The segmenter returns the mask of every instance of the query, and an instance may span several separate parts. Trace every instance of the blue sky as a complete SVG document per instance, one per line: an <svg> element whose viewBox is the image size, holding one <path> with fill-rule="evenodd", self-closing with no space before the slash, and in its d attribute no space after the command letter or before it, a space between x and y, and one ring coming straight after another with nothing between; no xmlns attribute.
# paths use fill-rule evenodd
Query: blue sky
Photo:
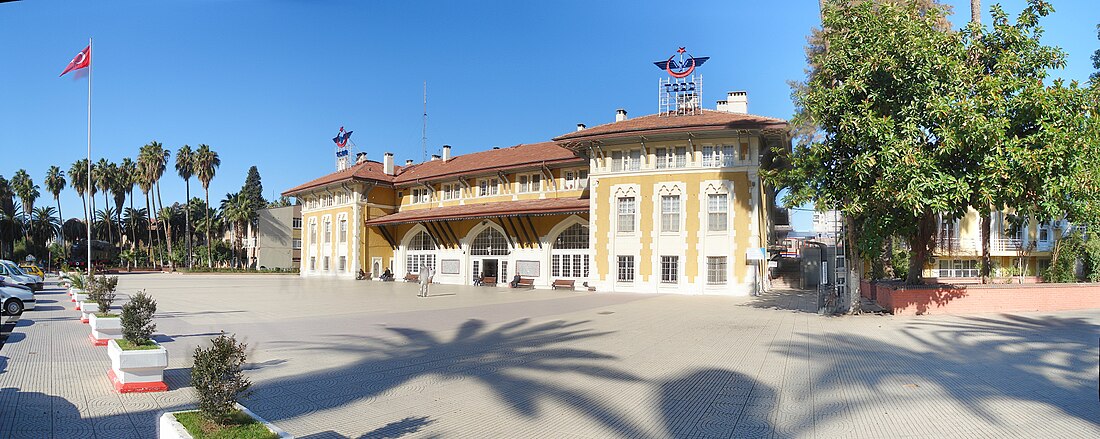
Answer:
<svg viewBox="0 0 1100 439"><path fill-rule="evenodd" d="M68 166L86 155L86 79L56 77L72 57L94 37L92 157L118 161L155 139L174 151L183 144L208 144L221 154L222 165L210 188L212 201L241 188L248 166L258 165L267 196L334 170L332 138L341 126L354 131L353 142L377 161L385 151L395 152L398 161L421 158L422 84L428 87L428 155L449 143L457 155L498 146L543 141L572 130L577 122L592 125L613 121L615 109L624 107L632 117L657 111L656 84L662 73L652 64L684 45L692 55L712 57L702 69L705 102L709 108L729 90L748 90L751 113L786 118L793 112L786 80L803 78L805 36L818 22L817 0L656 2L636 1L478 2L247 0L69 2L34 0L0 5L0 152L0 174L8 178L24 167L40 186L49 165ZM1100 14L1094 0L1053 0L1057 12L1044 21L1046 41L1068 51L1068 68L1054 75L1084 81L1092 71L1090 55L1100 44L1095 33ZM173 174L161 180L164 202L183 200L183 182ZM74 192L66 189L61 198L66 217L79 216L81 202ZM969 1L952 0L957 25L969 18ZM795 229L809 229L809 213L795 213ZM1002 2L1012 16L1024 5L1022 0ZM201 196L201 187L193 183L192 196ZM39 204L54 202L46 193Z"/></svg>

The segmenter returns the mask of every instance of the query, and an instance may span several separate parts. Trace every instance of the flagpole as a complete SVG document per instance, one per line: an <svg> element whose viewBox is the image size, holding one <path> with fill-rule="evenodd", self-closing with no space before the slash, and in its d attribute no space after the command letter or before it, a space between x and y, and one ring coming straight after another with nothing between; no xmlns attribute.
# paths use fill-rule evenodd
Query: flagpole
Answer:
<svg viewBox="0 0 1100 439"><path fill-rule="evenodd" d="M90 196L92 184L91 136L92 75L93 66L89 58L88 71L88 104L87 149L87 184L85 194ZM87 237L86 247L87 249L87 267L89 276L93 276L92 265L92 245L91 232L94 212L88 212ZM89 51L88 56L91 57L92 53L92 39L90 36L89 41Z"/></svg>

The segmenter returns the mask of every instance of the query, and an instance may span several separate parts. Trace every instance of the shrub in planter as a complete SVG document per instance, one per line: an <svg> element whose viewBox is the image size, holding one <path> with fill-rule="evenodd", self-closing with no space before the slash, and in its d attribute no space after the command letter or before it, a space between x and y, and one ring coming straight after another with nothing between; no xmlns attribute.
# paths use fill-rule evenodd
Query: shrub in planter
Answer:
<svg viewBox="0 0 1100 439"><path fill-rule="evenodd" d="M108 341L108 354L112 362L112 368L109 375L116 389L121 392L135 392L166 391L167 387L163 380L163 372L167 365L167 350L150 339L156 326L152 321L156 308L156 302L143 291L134 295L129 302L123 307L120 319L121 325L122 339Z"/></svg>
<svg viewBox="0 0 1100 439"><path fill-rule="evenodd" d="M95 346L105 346L110 339L122 338L120 317L110 312L112 304L116 297L115 291L118 281L117 277L100 276L91 286L88 292L89 299L95 303L96 312L89 312L88 303L83 304L83 310L88 317L92 332L89 336Z"/></svg>
<svg viewBox="0 0 1100 439"><path fill-rule="evenodd" d="M199 411L165 413L161 419L161 438L172 434L176 437L185 437L184 433L192 437L238 437L279 438L290 437L286 433L267 423L237 403L238 398L247 395L251 382L245 377L241 368L246 358L246 345L236 341L235 337L223 334L211 340L211 346L207 348L195 348L194 363L191 373L191 382L199 401Z"/></svg>

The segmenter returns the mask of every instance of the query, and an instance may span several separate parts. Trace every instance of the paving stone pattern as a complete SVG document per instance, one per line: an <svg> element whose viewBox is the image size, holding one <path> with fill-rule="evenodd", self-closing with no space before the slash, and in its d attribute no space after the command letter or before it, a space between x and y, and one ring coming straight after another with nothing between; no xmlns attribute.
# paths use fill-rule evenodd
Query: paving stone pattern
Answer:
<svg viewBox="0 0 1100 439"><path fill-rule="evenodd" d="M120 291L128 294L144 288L158 300L158 339L169 349L168 393L118 395L110 387L106 349L90 345L87 328L60 288L39 292L39 309L22 316L0 351L0 438L103 438L154 437L159 412L194 407L189 383L190 352L223 330L248 343L253 394L242 403L299 438L609 438L738 438L761 437L875 438L1100 437L1099 371L1100 311L954 317L823 317L812 313L813 297L790 290L753 298L609 294L479 287L432 286L433 298L416 298L416 284L339 281L280 276L121 274Z"/></svg>

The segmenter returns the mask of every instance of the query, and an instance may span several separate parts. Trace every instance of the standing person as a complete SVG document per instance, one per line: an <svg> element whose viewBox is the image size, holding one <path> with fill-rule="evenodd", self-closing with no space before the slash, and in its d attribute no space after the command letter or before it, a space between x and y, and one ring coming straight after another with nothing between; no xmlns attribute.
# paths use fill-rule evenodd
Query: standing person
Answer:
<svg viewBox="0 0 1100 439"><path fill-rule="evenodd" d="M422 263L419 268L419 278L418 278L420 289L417 297L428 297L428 286L430 282L430 276L429 269L426 264Z"/></svg>

